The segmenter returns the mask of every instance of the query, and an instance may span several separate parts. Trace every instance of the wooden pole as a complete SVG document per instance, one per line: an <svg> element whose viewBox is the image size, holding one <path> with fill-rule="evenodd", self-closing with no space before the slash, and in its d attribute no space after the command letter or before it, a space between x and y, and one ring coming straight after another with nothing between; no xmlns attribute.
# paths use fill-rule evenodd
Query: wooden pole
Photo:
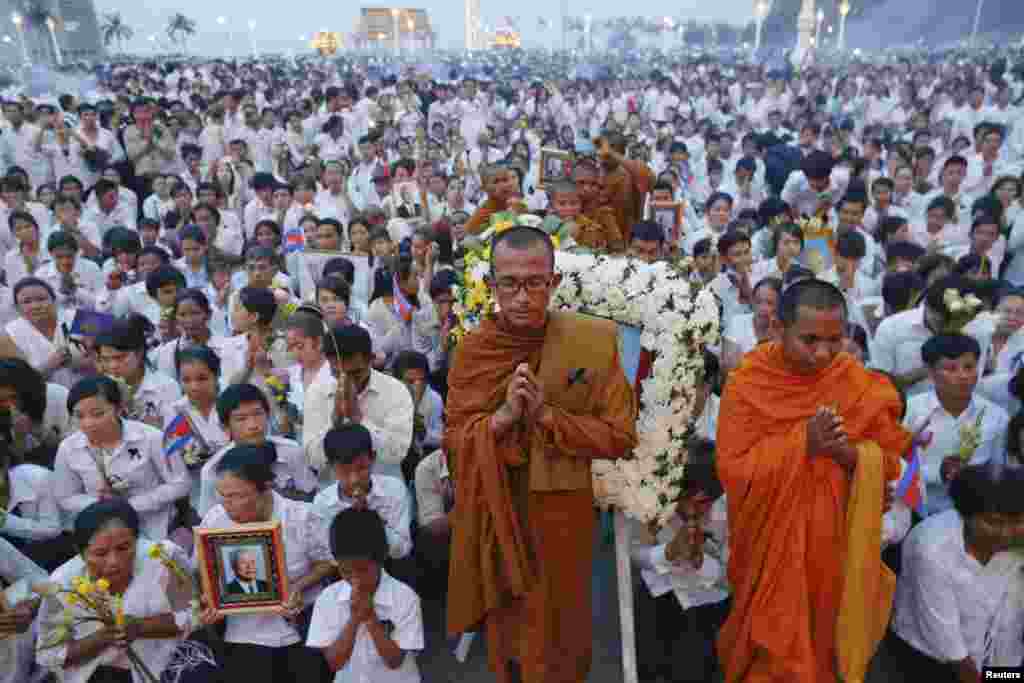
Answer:
<svg viewBox="0 0 1024 683"><path fill-rule="evenodd" d="M618 587L619 609L623 664L623 683L638 683L636 648L635 619L632 579L632 568L630 558L630 527L624 513L616 508L614 512L614 525Z"/></svg>

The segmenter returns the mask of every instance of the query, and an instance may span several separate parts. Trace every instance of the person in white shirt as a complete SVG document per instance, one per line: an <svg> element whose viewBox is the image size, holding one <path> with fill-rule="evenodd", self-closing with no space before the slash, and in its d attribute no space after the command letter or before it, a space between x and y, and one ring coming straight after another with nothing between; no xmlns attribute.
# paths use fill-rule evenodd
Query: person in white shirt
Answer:
<svg viewBox="0 0 1024 683"><path fill-rule="evenodd" d="M783 223L776 226L769 226L761 229L771 233L772 250L775 257L756 261L751 268L751 284L756 287L764 278L776 278L781 280L788 271L790 266L798 261L804 247L805 239L803 231L799 226L793 223Z"/></svg>
<svg viewBox="0 0 1024 683"><path fill-rule="evenodd" d="M946 487L966 464L1005 461L1005 435L1009 417L1004 410L976 392L981 349L976 339L962 334L940 334L929 339L922 348L921 355L934 386L934 390L909 398L904 425L916 435L920 450L922 479L925 487L925 515L945 511L950 505ZM964 436L966 431L975 433L973 437Z"/></svg>
<svg viewBox="0 0 1024 683"><path fill-rule="evenodd" d="M989 667L1019 667L1024 653L1021 633L1024 628L1024 584L1021 580L1024 558L1014 547L1024 527L1024 474L1019 466L1010 467L991 464L964 467L950 489L953 509L931 517L912 530L903 545L902 568L894 598L892 623L885 649L892 668L914 681L982 681L982 670Z"/></svg>
<svg viewBox="0 0 1024 683"><path fill-rule="evenodd" d="M36 270L36 277L48 283L57 292L59 309L68 312L68 318L74 318L74 309L80 308L90 310L96 309L96 303L105 291L101 268L95 262L80 256L78 239L70 232L58 231L50 234L46 245L51 259Z"/></svg>
<svg viewBox="0 0 1024 683"><path fill-rule="evenodd" d="M701 439L691 445L676 515L653 536L648 526L632 522L631 559L640 568L645 590L640 591L638 630L638 662L643 680L654 680L660 676L673 681L715 681L718 668L715 641L729 607L729 592L726 571L729 553L726 499L715 472L713 442Z"/></svg>
<svg viewBox="0 0 1024 683"><path fill-rule="evenodd" d="M413 548L411 532L413 508L411 497L404 481L396 477L371 473L376 458L373 440L368 429L361 424L347 423L329 430L324 437L323 446L336 481L319 492L313 502L313 514L317 528L317 542L321 543L325 552L329 551L331 522L340 511L351 508L372 510L380 516L385 527L389 560L386 565L392 574L398 576L410 576L412 565L407 561Z"/></svg>
<svg viewBox="0 0 1024 683"><path fill-rule="evenodd" d="M6 282L13 286L23 278L34 275L39 267L49 260L49 255L41 241L40 227L31 213L20 211L13 211L8 216L8 223L10 230L16 241L16 246L5 254L4 271Z"/></svg>
<svg viewBox="0 0 1024 683"><path fill-rule="evenodd" d="M429 362L425 354L415 351L405 351L396 356L392 369L394 377L405 384L411 390L415 408L413 445L418 454L429 453L441 446L444 427L444 403L439 394L428 385L430 374Z"/></svg>
<svg viewBox="0 0 1024 683"><path fill-rule="evenodd" d="M217 398L217 411L220 423L226 429L231 440L203 464L200 474L198 514L204 516L221 502L220 495L217 485L217 464L235 448L242 445L266 450L270 455L269 464L274 477L272 484L275 491L290 499L311 500L317 488L315 475L303 458L301 449L295 441L275 436L268 436L270 405L265 393L254 384L231 384Z"/></svg>
<svg viewBox="0 0 1024 683"><path fill-rule="evenodd" d="M723 308L722 319L725 327L735 316L751 312L752 292L750 273L753 259L751 251L749 236L744 232L730 229L718 241L717 249L724 268L708 285L713 293L719 298Z"/></svg>
<svg viewBox="0 0 1024 683"><path fill-rule="evenodd" d="M116 497L94 504L83 510L75 521L73 535L81 553L57 569L49 579L60 591L43 599L36 657L40 667L70 683L87 683L91 681L131 681L134 667L120 645L127 631L131 630L132 650L154 676L161 677L173 669L181 681L198 680L213 673L212 652L195 642L181 642L201 624L190 605L192 594L188 588L182 589L172 569L152 557L156 553L183 568L189 567L188 557L179 547L167 541L159 542L144 537L145 526L129 502ZM82 578L106 582L108 594L120 596L119 604L123 609L126 625L118 629L90 617L92 612L82 601L74 602L69 598ZM184 664L179 647L201 657ZM61 641L54 647L48 645L55 640Z"/></svg>
<svg viewBox="0 0 1024 683"><path fill-rule="evenodd" d="M57 452L54 469L54 492L63 513L72 519L95 501L121 497L139 512L143 535L152 540L167 539L176 501L189 494L188 473L180 454L165 454L161 430L119 416L123 400L119 386L108 377L99 376L82 380L70 392L67 405L81 428L62 442Z"/></svg>
<svg viewBox="0 0 1024 683"><path fill-rule="evenodd" d="M838 181L838 174L833 175L833 160L830 154L819 151L813 151L801 161L801 170L790 174L781 193L781 199L798 215L813 216L830 211L835 203L843 196L843 188Z"/></svg>
<svg viewBox="0 0 1024 683"><path fill-rule="evenodd" d="M756 284L753 290L753 312L735 316L729 321L723 338L722 357L722 365L728 371L738 366L743 356L760 343L775 339L779 328L777 319L778 303L783 287L783 279L776 277L766 277Z"/></svg>
<svg viewBox="0 0 1024 683"><path fill-rule="evenodd" d="M134 207L126 203L120 196L117 185L109 180L102 178L96 184L93 191L93 195L96 199L96 204L89 207L85 213L85 219L91 224L96 226L101 240L112 227L119 226L134 230L137 226L137 213Z"/></svg>
<svg viewBox="0 0 1024 683"><path fill-rule="evenodd" d="M419 596L409 586L394 578L384 569L387 558L384 526L379 516L367 509L349 508L335 516L330 529L331 546L341 579L327 588L316 600L306 643L307 647L320 649L329 669L334 672L334 683L353 683L358 680L376 683L419 683L421 679L415 656L425 645Z"/></svg>
<svg viewBox="0 0 1024 683"><path fill-rule="evenodd" d="M0 582L8 587L0 593L0 602L3 608L0 612L0 683L23 683L30 679L33 666L36 634L33 626L38 610L39 602L33 594L32 586L47 580L47 572L3 538L0 538Z"/></svg>
<svg viewBox="0 0 1024 683"><path fill-rule="evenodd" d="M872 340L870 349L871 367L893 375L897 384L911 397L931 390L930 374L921 357L921 349L925 342L945 329L949 317L944 300L944 292L950 288L966 296L974 290L971 282L965 278L954 275L947 275L931 282L920 305L910 310L888 316L881 321ZM983 370L995 328L994 321L983 312L964 327L963 332L975 338L980 345L982 358L978 369L979 373Z"/></svg>
<svg viewBox="0 0 1024 683"><path fill-rule="evenodd" d="M280 611L254 614L227 614L210 605L201 613L202 622L208 624L226 622L224 672L227 679L252 683L273 683L287 679L319 681L326 673L318 655L304 646L299 624L309 617L324 579L335 574L336 570L329 557L321 555L309 503L282 497L272 488L277 477L274 471L275 458L268 448L255 446L239 446L231 449L216 466L216 485L221 501L204 515L200 527L220 529L255 523L281 523L284 564L280 569L287 575L288 595Z"/></svg>

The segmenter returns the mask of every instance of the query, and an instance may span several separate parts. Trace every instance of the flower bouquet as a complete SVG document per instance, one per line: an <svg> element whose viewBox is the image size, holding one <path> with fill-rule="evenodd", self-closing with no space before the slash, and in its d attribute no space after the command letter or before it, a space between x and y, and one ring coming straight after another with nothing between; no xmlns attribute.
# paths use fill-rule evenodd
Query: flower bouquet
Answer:
<svg viewBox="0 0 1024 683"><path fill-rule="evenodd" d="M961 425L959 432L959 442L957 454L961 461L964 465L968 464L976 451L980 447L982 440L982 427L986 409L982 408L973 422L967 422Z"/></svg>
<svg viewBox="0 0 1024 683"><path fill-rule="evenodd" d="M964 327L977 317L981 310L983 303L980 298L972 294L963 295L963 293L950 287L943 294L943 300L945 311L945 318L944 333L961 333Z"/></svg>
<svg viewBox="0 0 1024 683"><path fill-rule="evenodd" d="M86 575L73 578L71 590L49 583L34 586L33 590L44 598L55 599L63 595L64 608L57 623L46 624L51 629L47 637L39 645L40 650L61 647L70 640L76 628L90 623L100 628L112 628L121 631L135 619L125 614L123 596L110 593L110 582L104 579L93 580ZM149 683L160 683L157 678L129 644L124 650L125 655L142 678Z"/></svg>

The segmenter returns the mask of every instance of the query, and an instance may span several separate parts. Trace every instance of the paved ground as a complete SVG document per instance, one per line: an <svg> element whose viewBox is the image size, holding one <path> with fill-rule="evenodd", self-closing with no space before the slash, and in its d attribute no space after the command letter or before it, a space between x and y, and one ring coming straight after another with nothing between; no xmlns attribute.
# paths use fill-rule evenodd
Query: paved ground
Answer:
<svg viewBox="0 0 1024 683"><path fill-rule="evenodd" d="M616 591L614 547L597 538L598 550L595 556L593 584L594 598L594 649L593 664L588 683L623 683L620 633ZM487 667L486 646L481 635L473 644L468 660L460 665L452 654L454 643L445 638L443 606L437 602L424 604L426 648L418 659L424 683L489 683L494 680ZM884 655L876 658L875 665L866 683L902 683L902 678L885 671Z"/></svg>

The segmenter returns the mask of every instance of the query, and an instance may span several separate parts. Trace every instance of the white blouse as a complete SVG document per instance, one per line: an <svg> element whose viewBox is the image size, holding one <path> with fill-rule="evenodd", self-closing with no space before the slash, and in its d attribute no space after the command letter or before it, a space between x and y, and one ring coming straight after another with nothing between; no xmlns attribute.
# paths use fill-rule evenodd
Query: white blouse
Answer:
<svg viewBox="0 0 1024 683"><path fill-rule="evenodd" d="M164 455L162 432L145 424L129 420L122 420L122 442L111 452L104 454L90 445L88 438L81 430L74 433L61 442L55 459L54 490L60 506L72 519L85 508L98 500L98 494L106 485L97 464L102 463L115 490L125 498L140 515L143 535L152 540L164 540L167 536L176 501L189 495L190 485L189 475L180 453Z"/></svg>
<svg viewBox="0 0 1024 683"><path fill-rule="evenodd" d="M963 520L957 511L949 510L928 518L912 530L902 547L902 567L894 602L893 628L897 635L917 650L939 661L956 662L970 656L980 671L983 666L1019 666L1024 656L1024 572L1024 556L1014 551L998 553L984 566L966 551L963 538Z"/></svg>
<svg viewBox="0 0 1024 683"><path fill-rule="evenodd" d="M289 582L294 582L310 573L315 562L328 561L332 559L321 555L315 541L315 526L310 504L291 500L273 492L273 510L270 521L281 521L286 569ZM262 614L227 615L225 642L254 644L269 647L283 647L301 642L301 637L293 622L278 615ZM204 515L200 528L226 529L237 526L222 505L218 504ZM321 589L318 584L306 591L303 596L303 605L308 606L315 601Z"/></svg>
<svg viewBox="0 0 1024 683"><path fill-rule="evenodd" d="M7 541L0 537L0 578L12 585L0 594L0 599L7 607L12 607L18 603L31 597L32 584L46 580L47 576L46 572ZM26 632L0 639L0 683L23 683L29 679L33 661L33 649L35 638L34 628Z"/></svg>
<svg viewBox="0 0 1024 683"><path fill-rule="evenodd" d="M137 639L131 647L158 679L183 638L197 625L190 604L192 598L191 587L182 585L174 574L159 561L148 556L155 543L140 538L136 544L133 578L123 595L125 616L141 618L173 614L180 632L177 638ZM41 647L53 634L53 630L62 623L62 614L68 609L77 617L85 617L88 613L83 606L72 606L67 603L65 593L43 599L38 621L41 630L37 645L36 658L39 665L55 673L63 683L86 683L99 666L125 667L128 660L118 648L110 647L91 660L72 667L64 665L69 650L66 644L55 647ZM65 590L71 590L74 577L87 577L87 569L81 557L74 557L51 574L51 581ZM100 631L101 623L86 620L71 627L71 638L79 640ZM189 561L183 550L170 542L159 543L167 556L187 571ZM132 670L134 683L148 683L138 672Z"/></svg>

